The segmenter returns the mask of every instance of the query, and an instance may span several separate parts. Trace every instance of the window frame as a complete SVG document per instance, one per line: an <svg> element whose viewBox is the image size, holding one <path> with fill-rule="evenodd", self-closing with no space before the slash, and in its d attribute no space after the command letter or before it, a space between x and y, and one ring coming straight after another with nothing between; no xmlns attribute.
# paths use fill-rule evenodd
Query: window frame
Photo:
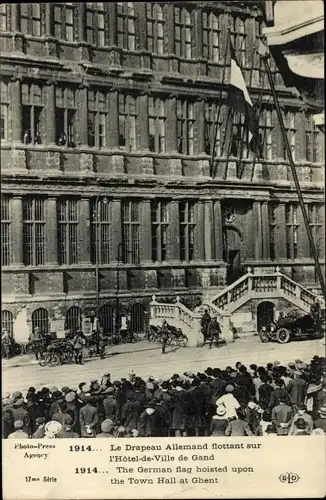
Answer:
<svg viewBox="0 0 326 500"><path fill-rule="evenodd" d="M76 42L75 29L75 11L76 7L74 3L53 3L53 16L54 36L61 41L72 42ZM69 11L71 12L72 21L67 20L68 16L67 15ZM59 12L60 21L56 20L56 12ZM56 29L57 25L60 28ZM55 9L61 9L59 11ZM69 30L70 27L71 32ZM70 37L69 33L71 33Z"/></svg>
<svg viewBox="0 0 326 500"><path fill-rule="evenodd" d="M23 262L25 266L42 266L45 264L46 254L46 236L45 232L46 226L46 205L44 197L34 196L27 196L23 198ZM31 217L27 218L29 214Z"/></svg>
<svg viewBox="0 0 326 500"><path fill-rule="evenodd" d="M195 109L194 102L186 99L177 99L177 146L179 154L187 155L191 156L194 155L194 146L195 144L194 131L196 119L195 118Z"/></svg>
<svg viewBox="0 0 326 500"><path fill-rule="evenodd" d="M119 121L119 148L128 151L136 151L138 146L137 141L137 133L138 111L138 100L137 96L121 92L119 95L118 109ZM120 137L123 135L124 137L124 146L121 142ZM121 132L123 127L123 134Z"/></svg>
<svg viewBox="0 0 326 500"><path fill-rule="evenodd" d="M180 7L175 6L174 9L174 47L176 56L187 59L192 59L193 55L193 51L192 47L193 37L192 8ZM177 34L179 31L179 35Z"/></svg>
<svg viewBox="0 0 326 500"><path fill-rule="evenodd" d="M95 148L100 149L106 149L107 147L108 114L107 111L108 107L107 106L108 94L100 89L89 89L88 92L88 145ZM94 133L92 136L89 131L90 127L90 118L93 114L94 120ZM104 132L100 134L101 126L104 128ZM93 137L94 144L91 144L91 137ZM91 93L92 93L95 98L91 99Z"/></svg>
<svg viewBox="0 0 326 500"><path fill-rule="evenodd" d="M106 19L105 12L104 3L86 3L86 13L85 11L86 19L85 23L86 29L86 38L87 42L93 45L100 47L107 47L107 40ZM99 27L100 23L99 21L102 17L103 23L103 28ZM88 23L90 15L92 19L91 26ZM89 33L92 32L92 40L90 40ZM103 35L103 43L100 42Z"/></svg>
<svg viewBox="0 0 326 500"><path fill-rule="evenodd" d="M264 157L265 160L269 161L273 160L273 133L274 129L273 122L273 113L271 109L264 109L260 117L259 131L261 134L263 147Z"/></svg>
<svg viewBox="0 0 326 500"><path fill-rule="evenodd" d="M11 5L9 4L0 4L0 32L6 32L10 31L9 20L9 13L8 11ZM3 26L5 26L4 30L3 27Z"/></svg>
<svg viewBox="0 0 326 500"><path fill-rule="evenodd" d="M195 258L195 239L196 217L196 201L192 200L188 200L179 202L179 221L180 243L180 261L185 262L192 262ZM181 218L181 214L183 211L185 215L183 221ZM182 241L184 241L184 245L182 248ZM182 206L184 208L182 211Z"/></svg>
<svg viewBox="0 0 326 500"><path fill-rule="evenodd" d="M45 110L44 99L44 86L33 83L22 83L22 142L25 144L40 144L42 141L42 130L45 118L44 115ZM25 113L28 118L29 126L28 130L29 134L28 138L25 138L25 134L24 119ZM40 93L40 100L37 99L36 89L39 89ZM27 93L24 92L24 87L27 87ZM37 141L37 137L39 134L39 141Z"/></svg>
<svg viewBox="0 0 326 500"><path fill-rule="evenodd" d="M319 137L319 131L313 119L313 115L310 113L305 113L306 130L305 131L305 161L313 163L318 163L319 161L318 141Z"/></svg>
<svg viewBox="0 0 326 500"><path fill-rule="evenodd" d="M149 136L149 147L150 151L158 153L166 153L166 125L167 121L166 106L166 100L159 97L151 96L148 99L148 114ZM153 136L153 146L151 143L151 139ZM154 128L154 134L151 133Z"/></svg>
<svg viewBox="0 0 326 500"><path fill-rule="evenodd" d="M169 204L168 200L152 200L151 203L151 221L152 243L152 262L164 262L168 260L168 228L170 223L170 219Z"/></svg>
<svg viewBox="0 0 326 500"><path fill-rule="evenodd" d="M322 257L322 246L323 228L323 224L322 219L318 212L323 210L323 205L314 203L312 204L308 204L307 210L308 214L309 226L310 226L314 241L317 254L318 258ZM313 254L309 243L309 257L313 259Z"/></svg>
<svg viewBox="0 0 326 500"><path fill-rule="evenodd" d="M11 265L12 247L12 214L11 203L12 197L6 195L2 195L1 198L1 265L4 267Z"/></svg>
<svg viewBox="0 0 326 500"><path fill-rule="evenodd" d="M136 21L137 17L135 11L135 2L117 2L117 32L118 46L124 49L131 51L136 51ZM121 22L121 28L119 25Z"/></svg>
<svg viewBox="0 0 326 500"><path fill-rule="evenodd" d="M164 54L164 38L165 26L164 11L162 5L158 3L151 3L147 2L146 5L146 27L147 33L146 44L147 50L153 53L158 54ZM152 33L148 34L150 30ZM151 26L151 29L148 28ZM148 41L151 40L151 43Z"/></svg>
<svg viewBox="0 0 326 500"><path fill-rule="evenodd" d="M286 254L288 259L295 260L298 256L298 252L299 230L300 225L298 222L298 215L299 203L289 203L285 205L285 209L286 241Z"/></svg>
<svg viewBox="0 0 326 500"><path fill-rule="evenodd" d="M57 240L58 248L58 259L59 265L74 265L79 263L79 199L72 197L63 197L58 199L57 204L57 214L58 236ZM75 218L71 217L72 212L75 212ZM61 217L63 214L64 218Z"/></svg>
<svg viewBox="0 0 326 500"><path fill-rule="evenodd" d="M246 55L247 49L247 41L248 39L246 31L246 18L240 15L232 17L232 24L230 30L231 41L234 49L237 56L237 61L240 67L243 68L247 67L247 59Z"/></svg>
<svg viewBox="0 0 326 500"><path fill-rule="evenodd" d="M91 209L91 260L94 265L98 261L99 266L111 263L111 254L110 250L112 235L112 205L110 200L103 201L103 198L93 198L90 203ZM97 230L98 232L98 249L97 246ZM95 205L98 201L98 207Z"/></svg>
<svg viewBox="0 0 326 500"><path fill-rule="evenodd" d="M216 121L221 103L211 102L205 102L205 151L207 155L212 155L212 143L214 143L215 135L216 130L216 140L214 146L214 157L218 158L222 156L222 120L220 116L218 124Z"/></svg>
<svg viewBox="0 0 326 500"><path fill-rule="evenodd" d="M21 12L20 11L21 27L21 31L25 34L37 37L41 37L44 35L43 31L42 12L41 4L32 3L30 4L20 4ZM35 14L35 9L37 6L39 10L37 14ZM37 30L33 30L35 26L39 26ZM23 27L24 21L26 24L26 29ZM22 10L23 8L26 9L26 13Z"/></svg>
<svg viewBox="0 0 326 500"><path fill-rule="evenodd" d="M58 86L56 89L55 103L56 137L56 145L59 141L58 129L57 131L58 121L57 110L61 110L60 112L61 114L63 109L63 130L61 133L65 134L66 138L66 143L61 147L75 147L75 140L77 133L76 121L77 119L77 108L76 89L73 87L68 87ZM63 93L63 98L62 105L59 105L59 99L58 95L59 91ZM69 92L71 92L73 103L73 105L70 105L70 99Z"/></svg>
<svg viewBox="0 0 326 500"><path fill-rule="evenodd" d="M137 200L124 200L121 205L122 241L122 253L121 257L124 264L138 264L140 261L140 248L141 244L140 240L141 234L140 235L141 223L140 219L141 203ZM134 220L133 214L137 211L137 220Z"/></svg>
<svg viewBox="0 0 326 500"><path fill-rule="evenodd" d="M220 15L219 13L203 11L202 15L203 35L203 56L208 60L215 63L219 62L221 58L220 49L220 38L221 28ZM214 27L214 21L217 21L217 27Z"/></svg>
<svg viewBox="0 0 326 500"><path fill-rule="evenodd" d="M296 112L293 110L287 110L285 116L285 126L286 132L288 139L289 144L291 149L293 161L295 161L296 139L296 134L297 130L296 125ZM290 161L287 157L287 151L285 146L283 143L283 159L286 161Z"/></svg>

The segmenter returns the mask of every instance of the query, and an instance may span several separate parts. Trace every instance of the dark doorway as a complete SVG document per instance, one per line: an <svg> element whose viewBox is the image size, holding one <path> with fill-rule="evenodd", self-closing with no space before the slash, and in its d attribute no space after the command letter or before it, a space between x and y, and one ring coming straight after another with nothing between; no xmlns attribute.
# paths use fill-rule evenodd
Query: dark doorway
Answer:
<svg viewBox="0 0 326 500"><path fill-rule="evenodd" d="M265 326L271 323L274 319L274 305L273 303L268 301L264 301L257 306L257 332L259 332L263 326Z"/></svg>
<svg viewBox="0 0 326 500"><path fill-rule="evenodd" d="M242 276L243 272L241 258L241 239L240 234L237 230L230 228L226 228L225 239L224 258L227 263L227 285L231 284Z"/></svg>

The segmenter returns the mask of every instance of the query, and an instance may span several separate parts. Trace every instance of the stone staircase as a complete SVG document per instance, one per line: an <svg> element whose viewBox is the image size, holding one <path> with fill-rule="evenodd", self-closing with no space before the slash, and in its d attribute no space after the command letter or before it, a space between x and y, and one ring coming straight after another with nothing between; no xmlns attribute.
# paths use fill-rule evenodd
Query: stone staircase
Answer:
<svg viewBox="0 0 326 500"><path fill-rule="evenodd" d="M251 313L241 310L247 304L254 301L258 302L267 300L273 302L281 299L306 314L310 312L310 308L317 297L322 308L325 308L325 302L323 298L313 293L280 272L279 268L270 273L264 273L257 270L253 273L249 267L247 273L222 291L209 299L204 299L203 303L196 311L192 311L182 304L178 295L175 303L159 303L154 295L151 304L151 315L150 324L159 325L165 319L172 325L182 329L188 337L190 346L201 346L203 341L200 324L203 311L206 308L211 316L216 316L221 326L223 341L230 342L234 341L233 327L242 333L255 331L256 329Z"/></svg>

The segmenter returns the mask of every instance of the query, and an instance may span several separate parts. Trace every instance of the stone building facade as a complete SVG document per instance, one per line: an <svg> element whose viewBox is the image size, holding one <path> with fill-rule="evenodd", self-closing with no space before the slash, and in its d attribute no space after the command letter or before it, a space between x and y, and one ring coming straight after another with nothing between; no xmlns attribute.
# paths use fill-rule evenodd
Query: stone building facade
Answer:
<svg viewBox="0 0 326 500"><path fill-rule="evenodd" d="M262 28L262 16L257 2L212 2L126 3L2 4L0 25L1 57L2 273L2 325L23 341L37 324L42 330L54 331L81 325L94 314L97 289L99 293L100 317L107 331L113 331L116 307L123 314L130 314L133 330L143 330L152 294L170 300L178 294L187 306L196 307L204 294L214 293L239 277L247 267L271 270L277 266L296 281L316 288L315 268L284 149L268 83L254 47ZM320 258L324 265L323 140L314 127L311 112L285 84L272 61L273 73ZM263 159L256 159L244 140L234 144L234 138L242 134L241 117L235 114L232 123L227 102L230 72L229 32L253 100L258 103L264 152ZM216 133L215 168L210 171L210 159ZM218 114L217 132L212 125ZM239 162L239 143L242 158Z"/></svg>

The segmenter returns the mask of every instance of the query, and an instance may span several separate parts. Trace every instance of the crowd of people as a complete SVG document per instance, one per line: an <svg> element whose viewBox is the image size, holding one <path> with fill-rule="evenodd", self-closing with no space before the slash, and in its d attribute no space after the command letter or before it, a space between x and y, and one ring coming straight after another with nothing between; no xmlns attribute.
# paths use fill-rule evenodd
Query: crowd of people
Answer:
<svg viewBox="0 0 326 500"><path fill-rule="evenodd" d="M278 361L262 366L252 364L247 367L239 361L234 367L228 366L224 369L208 367L204 372L187 372L182 375L176 374L166 380L157 380L151 376L145 379L131 373L128 378L112 381L109 373L105 374L100 381L94 379L89 383L81 382L78 387L43 387L40 391L31 386L25 396L19 390L2 398L2 437L12 439L30 438L39 439L46 438L137 437L222 436L269 436L326 434L326 358L315 356L308 364L298 359L283 366Z"/></svg>

